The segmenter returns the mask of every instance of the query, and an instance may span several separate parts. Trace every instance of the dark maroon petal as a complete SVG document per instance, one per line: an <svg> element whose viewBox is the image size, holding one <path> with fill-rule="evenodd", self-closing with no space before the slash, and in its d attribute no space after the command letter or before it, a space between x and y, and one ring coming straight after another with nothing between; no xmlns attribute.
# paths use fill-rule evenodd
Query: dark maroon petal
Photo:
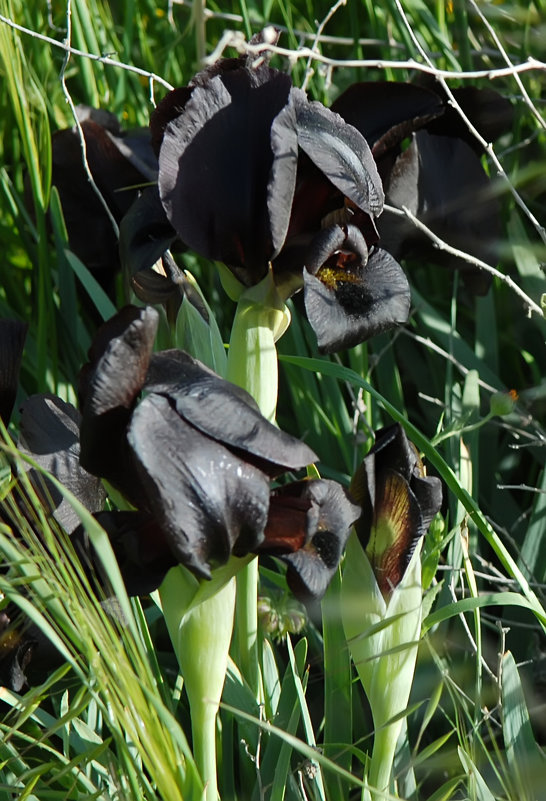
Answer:
<svg viewBox="0 0 546 801"><path fill-rule="evenodd" d="M89 511L94 512L102 509L106 498L106 494L99 479L87 472L80 464L79 428L80 414L73 406L52 395L33 395L22 405L20 425L19 447L22 452L29 455L40 467L54 475ZM43 499L45 506L53 511L56 521L69 533L79 525L80 519L70 503L50 481L32 468L29 475Z"/></svg>
<svg viewBox="0 0 546 801"><path fill-rule="evenodd" d="M265 419L250 395L239 387L221 378L198 361L181 351L164 351L152 356L146 388L152 392L166 395L182 418L209 437L237 451L242 458L253 463L272 477L287 470L297 470L317 460L317 456L311 449L299 440L282 431Z"/></svg>
<svg viewBox="0 0 546 801"><path fill-rule="evenodd" d="M352 263L350 270L343 271L344 252L333 254L334 265L329 267L328 263L314 275L304 270L304 296L307 315L317 337L319 348L324 352L333 352L356 345L393 326L405 322L409 314L410 294L408 282L399 264L385 251L376 249L366 263Z"/></svg>
<svg viewBox="0 0 546 801"><path fill-rule="evenodd" d="M290 80L287 75L271 70L255 72L243 68L216 76L203 85L195 88L181 115L169 123L165 131L160 154L159 190L168 218L184 242L202 255L244 269L247 283L253 284L263 276L274 249L267 210L267 190L273 158L270 142L271 123L286 102L290 88Z"/></svg>
<svg viewBox="0 0 546 801"><path fill-rule="evenodd" d="M150 120L151 140L153 149L158 157L162 143L165 130L169 122L173 120L181 114L186 104L190 97L194 87L189 86L185 86L174 89L163 98L151 114Z"/></svg>
<svg viewBox="0 0 546 801"><path fill-rule="evenodd" d="M8 319L0 319L0 417L4 425L8 425L12 412L16 397L19 380L19 376L24 346L28 325L20 321Z"/></svg>
<svg viewBox="0 0 546 801"><path fill-rule="evenodd" d="M397 471L386 469L377 475L376 484L376 496L374 510L374 522L366 549L380 589L384 596L388 596L401 581L420 537L425 533L420 507L407 481ZM387 531L390 537L384 536Z"/></svg>
<svg viewBox="0 0 546 801"><path fill-rule="evenodd" d="M82 150L78 132L73 128L54 133L52 140L52 183L59 192L71 248L90 270L96 273L103 284L109 286L119 264L116 233L108 216L90 184L84 167ZM119 222L137 196L138 188L157 178L157 161L152 150L148 130L134 132L128 135L122 134L113 115L94 109L83 108L81 112L81 128L85 139L87 163L94 180L115 220Z"/></svg>
<svg viewBox="0 0 546 801"><path fill-rule="evenodd" d="M309 102L304 92L298 89L293 89L289 100L294 106L297 127L298 145L339 191L359 208L372 216L380 215L383 205L384 197L380 178L369 147L361 133L354 127L346 123L342 117L317 102Z"/></svg>
<svg viewBox="0 0 546 801"><path fill-rule="evenodd" d="M434 91L407 83L399 82L380 81L376 82L360 82L352 85L336 99L331 108L362 133L376 154L397 145L407 136L431 120L443 114L445 106L440 96ZM385 134L386 140L383 145L374 146Z"/></svg>
<svg viewBox="0 0 546 801"><path fill-rule="evenodd" d="M461 139L431 135L426 130L415 134L413 145L396 161L392 179L386 186L387 195L393 206L407 205L434 233L454 247L490 264L497 264L501 237L500 224L500 207L492 185L483 168L477 154ZM378 221L382 245L397 257L409 256L430 259L440 264L464 271L465 282L471 281L470 287L475 293L484 294L490 285L490 277L463 260L435 249L427 236L416 230L415 226L405 224L397 228L400 223L387 213ZM407 203L415 191L414 202Z"/></svg>
<svg viewBox="0 0 546 801"><path fill-rule="evenodd" d="M132 417L128 438L136 463L144 493L141 502L159 523L175 557L198 575L209 579L211 563L224 564L232 552L241 555L256 547L263 537L269 503L269 482L265 474L240 459L217 442L210 440L180 418L167 399L157 395L149 395L137 408Z"/></svg>
<svg viewBox="0 0 546 801"><path fill-rule="evenodd" d="M419 504L422 521L423 535L427 531L432 520L441 508L443 497L443 488L441 480L435 476L414 475L410 482L411 488Z"/></svg>
<svg viewBox="0 0 546 801"><path fill-rule="evenodd" d="M343 228L339 225L332 225L316 234L308 249L305 259L305 267L311 275L316 275L320 268L324 266L328 259L337 252L342 250L347 240L347 228ZM358 236L360 248L356 251L360 254L360 263L364 268L368 258L368 250L365 241L358 231L353 228L352 233L355 240Z"/></svg>
<svg viewBox="0 0 546 801"><path fill-rule="evenodd" d="M492 89L467 86L452 89L456 102L460 105L462 110L487 143L494 141L504 134L511 130L514 119L514 110L511 102ZM469 129L467 124L457 109L448 103L445 113L442 117L426 126L428 133L459 138L463 140L480 156L483 152L483 147ZM441 96L446 96L443 88L439 86L435 89Z"/></svg>
<svg viewBox="0 0 546 801"><path fill-rule="evenodd" d="M376 442L355 473L350 488L351 496L362 506L362 514L355 527L363 548L368 549L369 544L377 563L390 560L392 569L386 585L394 582L395 571L400 578L408 563L416 543L426 532L432 519L439 510L442 502L442 484L436 476L426 476L418 451L407 437L403 428L397 423L376 432ZM384 555L385 544L370 544L369 540L380 518L390 522L391 529L396 531L399 542L392 544L392 553Z"/></svg>
<svg viewBox="0 0 546 801"><path fill-rule="evenodd" d="M418 451L409 439L399 423L377 430L375 443L365 460L373 456L378 471L388 468L394 469L402 475L409 481L416 472L422 473L422 466Z"/></svg>
<svg viewBox="0 0 546 801"><path fill-rule="evenodd" d="M276 116L271 127L270 141L274 157L268 189L268 196L267 200L274 251L272 258L276 256L284 244L290 221L290 216L296 183L298 160L298 142L296 112L291 98L295 89L291 89L288 103L284 107Z"/></svg>
<svg viewBox="0 0 546 801"><path fill-rule="evenodd" d="M158 313L150 307L140 308L130 306L125 308L103 326L90 352L91 362L84 376L81 389L83 412L80 432L81 444L81 463L91 473L106 478L129 493L131 499L136 488L131 492L131 478L128 466L125 445L125 436L132 410L144 384L158 323Z"/></svg>
<svg viewBox="0 0 546 801"><path fill-rule="evenodd" d="M93 515L108 535L111 544L129 595L145 595L158 588L169 569L177 563L162 530L156 521L147 513L139 511L104 511ZM71 540L91 582L98 583L99 591L109 593L107 582L104 578L102 565L83 526L79 526L71 536Z"/></svg>
<svg viewBox="0 0 546 801"><path fill-rule="evenodd" d="M321 599L338 565L349 535L350 527L360 514L360 508L352 502L348 494L337 482L320 479L296 482L276 490L271 499L271 509L263 543L259 547L260 552L276 555L287 564L287 581L295 596L301 600Z"/></svg>

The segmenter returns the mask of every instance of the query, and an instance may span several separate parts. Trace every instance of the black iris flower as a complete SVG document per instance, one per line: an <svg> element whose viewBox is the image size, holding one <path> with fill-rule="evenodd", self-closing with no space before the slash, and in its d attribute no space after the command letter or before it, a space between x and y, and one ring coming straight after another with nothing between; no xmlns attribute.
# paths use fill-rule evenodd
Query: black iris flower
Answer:
<svg viewBox="0 0 546 801"><path fill-rule="evenodd" d="M283 299L303 288L307 314L323 351L333 351L352 346L393 325L406 321L409 310L409 286L402 270L391 256L377 247L378 235L375 220L382 212L384 197L381 181L368 144L360 132L322 104L309 101L304 92L292 86L289 76L264 62L243 58L223 60L195 76L188 86L171 91L160 104L151 119L152 140L159 156L158 190L164 213L183 244L204 256L226 264L244 286L253 286L265 277L272 263L275 281Z"/></svg>
<svg viewBox="0 0 546 801"><path fill-rule="evenodd" d="M449 103L444 91L437 82L421 85L399 82L380 81L354 83L333 103L332 108L363 134L372 150L384 187L388 204L399 207L405 206L436 234L453 246L493 265L498 261L501 230L500 208L495 188L482 165L483 148L458 111ZM410 257L461 269L466 283L473 292L483 294L488 288L491 278L460 259L441 252L411 221L402 219L386 211L378 223L382 245L397 259ZM492 142L512 127L513 114L510 102L493 90L467 86L452 90L455 100L473 125L487 142Z"/></svg>
<svg viewBox="0 0 546 801"><path fill-rule="evenodd" d="M115 275L120 266L117 235L106 210L89 182L84 165L79 131L75 127L56 131L52 138L52 185L58 188L71 249L90 270L103 286L111 290ZM113 219L118 223L127 212L138 195L140 188L157 180L157 159L152 148L148 128L123 131L115 115L105 110L80 105L75 109L85 145L85 153L89 170Z"/></svg>
<svg viewBox="0 0 546 801"><path fill-rule="evenodd" d="M80 462L89 473L104 478L124 496L132 508L122 512L104 512L96 515L110 535L130 592L141 593L157 587L170 566L180 562L200 578L209 579L213 568L226 563L231 555L242 557L250 553L274 553L287 563L289 583L301 597L321 597L340 559L351 524L361 512L338 483L325 480L302 480L272 490L272 481L291 471L296 471L317 460L313 450L264 419L250 394L223 379L182 350L152 351L159 315L151 308L126 307L98 332L81 383ZM295 513L281 518L277 513L287 492Z"/></svg>
<svg viewBox="0 0 546 801"><path fill-rule="evenodd" d="M376 433L376 442L356 472L351 483L351 494L361 504L362 514L355 526L358 537L369 558L379 586L384 596L388 596L401 581L415 548L428 529L433 518L440 509L442 498L442 485L440 479L434 476L427 476L417 450L400 425L396 424L380 430Z"/></svg>

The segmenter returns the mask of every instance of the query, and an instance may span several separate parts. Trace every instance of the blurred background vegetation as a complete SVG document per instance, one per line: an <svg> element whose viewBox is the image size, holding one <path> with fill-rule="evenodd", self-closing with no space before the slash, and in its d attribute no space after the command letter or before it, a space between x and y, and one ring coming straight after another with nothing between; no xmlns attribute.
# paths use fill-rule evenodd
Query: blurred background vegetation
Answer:
<svg viewBox="0 0 546 801"><path fill-rule="evenodd" d="M499 278L484 297L471 296L457 272L417 260L405 264L414 297L409 324L333 359L321 357L328 369L292 357L318 357L313 335L294 301L293 323L281 342L280 426L305 439L324 458L321 471L346 483L370 445L370 429L389 423L388 403L423 434L430 470L437 470L433 452L453 471L442 519L426 538L424 580L436 614L422 643L397 773L400 798L546 799L546 640L538 618L514 599L524 598L523 577L544 606L546 583L546 363L544 318L527 312L520 298ZM294 83L328 106L347 85L360 80L416 80L428 66L450 73L449 86L492 86L514 104L514 127L494 147L509 182L498 181L502 212L501 270L538 304L545 289L546 149L546 7L543 1L476 3L472 0L382 0L244 2L172 3L143 0L47 2L0 1L0 278L0 316L29 322L18 398L49 390L74 403L78 372L99 322L130 299L119 274L108 294L69 249L57 193L51 187L51 137L74 123L71 103L106 109L118 117L124 130L148 125L151 110L171 86L185 85L200 67L199 54L213 54L228 30L249 37L271 23L282 29L279 45L293 54L273 56L273 65L291 72ZM186 737L188 713L157 607L131 600L123 625L92 604L74 568L55 573L55 557L70 566L70 542L52 530L45 552L28 528L23 559L4 529L1 535L4 604L19 597L23 577L37 627L64 643L66 662L23 694L1 691L4 739L0 749L0 798L73 799L198 798L200 793ZM221 732L222 798L358 798L348 778L328 771L328 758L359 775L371 737L367 703L354 685L351 737L332 745L345 727L324 692L335 646L324 642L319 610L313 610L303 630L283 640L263 629L264 662L270 671L270 708L277 710L272 724L287 733L284 739L268 730L233 667L227 682ZM196 276L227 342L233 313L210 263L187 254L182 264ZM287 599L282 578L269 563L263 569L264 594L279 620L298 616ZM455 615L455 600L503 592L505 603ZM514 388L519 396L509 414L487 418L492 394ZM460 499L466 489L487 521L479 524ZM494 177L499 167L484 155L483 162ZM17 413L10 430L17 437Z"/></svg>

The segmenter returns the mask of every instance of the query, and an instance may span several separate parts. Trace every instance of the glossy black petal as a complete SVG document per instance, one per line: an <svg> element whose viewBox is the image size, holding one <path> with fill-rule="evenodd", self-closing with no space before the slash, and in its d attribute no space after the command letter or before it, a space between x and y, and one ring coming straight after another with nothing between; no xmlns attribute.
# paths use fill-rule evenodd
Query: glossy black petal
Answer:
<svg viewBox="0 0 546 801"><path fill-rule="evenodd" d="M356 345L393 326L406 321L409 313L410 295L408 282L398 263L385 251L376 248L369 258L359 241L358 232L345 237L342 245L334 231L329 256L318 269L313 253L311 261L313 275L307 268L304 272L304 297L308 318L317 336L319 348L324 352L333 352ZM321 232L321 243L326 232ZM320 249L321 259L326 254Z"/></svg>
<svg viewBox="0 0 546 801"><path fill-rule="evenodd" d="M274 554L287 564L287 581L294 595L301 600L320 599L325 592L343 553L352 523L359 517L360 509L351 499L348 494L337 482L321 479L300 481L281 487L272 494L270 511L264 539L259 552Z"/></svg>
<svg viewBox="0 0 546 801"><path fill-rule="evenodd" d="M99 479L87 472L80 464L79 428L80 414L73 406L52 395L33 395L22 406L20 423L19 448L21 452L28 455L41 467L52 474L91 512L95 512L103 508L106 494ZM49 480L31 468L29 474L37 490L43 499L44 507L53 513L58 523L69 533L79 525L80 519L72 506Z"/></svg>
<svg viewBox="0 0 546 801"><path fill-rule="evenodd" d="M146 386L147 391L166 395L182 418L204 434L238 453L245 460L253 463L272 477L287 470L297 470L317 460L316 454L302 442L279 429L264 418L252 397L244 390L221 378L201 363L182 351L172 350L153 354Z"/></svg>
<svg viewBox="0 0 546 801"><path fill-rule="evenodd" d="M0 418L7 427L9 422L15 401L24 346L28 325L20 321L8 319L0 319Z"/></svg>
<svg viewBox="0 0 546 801"><path fill-rule="evenodd" d="M406 205L435 233L449 244L490 264L496 264L501 236L499 202L493 194L492 184L484 171L478 156L464 140L449 137L432 135L425 130L414 135L413 143L396 161L386 188L389 203L396 206ZM464 261L434 249L430 239L409 223L400 222L387 212L379 222L382 245L397 258L415 254L467 272L471 275L473 291L483 294L490 286L490 277Z"/></svg>
<svg viewBox="0 0 546 801"><path fill-rule="evenodd" d="M184 243L203 255L243 269L241 276L247 284L256 283L263 275L268 262L276 248L269 223L267 204L268 184L273 158L270 142L271 122L286 102L290 88L289 76L263 66L259 69L235 69L216 76L194 89L181 114L167 125L160 150L159 190L168 217Z"/></svg>
<svg viewBox="0 0 546 801"><path fill-rule="evenodd" d="M445 104L436 92L423 87L401 82L379 81L375 82L360 82L352 85L336 99L331 108L347 122L359 130L373 149L374 155L381 157L387 149L397 146L405 137L445 112Z"/></svg>
<svg viewBox="0 0 546 801"><path fill-rule="evenodd" d="M295 88L290 91L289 102L275 120L274 129L277 136L281 136L281 130L288 140L293 143L293 131L296 132L298 145L337 189L363 211L374 217L381 213L384 197L380 179L369 147L360 132L344 121L342 117L317 102L309 102L304 92Z"/></svg>
<svg viewBox="0 0 546 801"><path fill-rule="evenodd" d="M81 463L90 472L108 479L131 497L135 491L132 483L125 445L125 435L132 411L145 380L158 322L158 313L152 308L125 307L122 311L104 325L97 337L90 353L91 363L85 373L80 390L82 398L82 422L80 431L81 447Z"/></svg>
<svg viewBox="0 0 546 801"><path fill-rule="evenodd" d="M128 439L146 497L142 501L161 527L176 558L199 576L210 578L210 563L224 564L231 553L242 554L256 547L262 539L269 505L269 482L267 476L232 453L219 443L209 439L181 419L167 398L152 394L142 401L133 414L128 434Z"/></svg>

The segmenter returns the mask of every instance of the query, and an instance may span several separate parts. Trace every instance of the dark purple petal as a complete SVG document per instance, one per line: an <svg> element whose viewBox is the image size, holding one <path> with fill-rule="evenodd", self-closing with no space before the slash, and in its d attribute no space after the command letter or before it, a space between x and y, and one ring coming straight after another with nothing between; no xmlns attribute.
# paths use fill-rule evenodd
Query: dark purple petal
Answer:
<svg viewBox="0 0 546 801"><path fill-rule="evenodd" d="M462 110L487 143L494 141L504 134L511 130L514 119L514 111L511 102L492 89L467 86L452 89L456 102L460 105ZM459 138L466 142L478 155L482 155L483 147L469 129L467 124L457 109L453 106L448 104L444 115L438 119L426 126L428 133ZM436 85L435 90L442 96L446 96L442 87Z"/></svg>
<svg viewBox="0 0 546 801"><path fill-rule="evenodd" d="M152 113L150 119L151 140L154 151L158 157L165 130L168 124L182 113L187 102L191 96L194 86L184 86L172 90L160 101Z"/></svg>
<svg viewBox="0 0 546 801"><path fill-rule="evenodd" d="M361 505L362 513L355 525L356 532L373 565L381 590L387 595L401 579L417 543L426 532L433 518L440 509L442 501L442 484L436 476L426 476L418 451L398 423L380 430L376 434L376 442L355 473L350 488L351 496Z"/></svg>
<svg viewBox="0 0 546 801"><path fill-rule="evenodd" d="M501 238L499 202L493 193L493 187L482 166L478 155L461 139L432 135L424 130L415 135L411 146L395 163L391 178L386 185L387 196L390 203L397 206L406 205L435 233L449 244L487 263L494 264L498 261L498 249ZM379 223L382 245L396 257L411 256L432 259L437 262L464 271L465 281L470 280L474 292L484 295L490 284L490 277L462 260L434 249L430 239L416 229L414 225L398 222L387 211Z"/></svg>
<svg viewBox="0 0 546 801"><path fill-rule="evenodd" d="M269 481L265 474L240 459L220 444L209 439L181 419L167 399L154 394L144 399L133 414L128 434L128 440L133 453L143 490L142 504L155 518L163 531L176 558L199 576L210 579L210 563L221 564L226 562L231 552L242 554L256 547L262 539L269 505Z"/></svg>
<svg viewBox="0 0 546 801"><path fill-rule="evenodd" d="M290 216L296 183L298 160L298 143L296 113L292 98L293 88L290 92L289 101L275 118L271 127L270 140L274 157L268 189L268 196L267 200L274 251L272 258L276 256L284 244L290 221Z"/></svg>
<svg viewBox="0 0 546 801"><path fill-rule="evenodd" d="M276 555L287 564L287 581L295 596L302 600L320 599L324 594L341 558L352 524L360 515L360 508L354 504L346 491L337 482L320 479L296 482L280 488L272 495L270 512L263 542L259 548L260 552Z"/></svg>
<svg viewBox="0 0 546 801"><path fill-rule="evenodd" d="M367 261L366 254L340 249L313 275L308 271L304 270L304 298L308 318L317 336L319 348L324 352L333 352L356 345L393 326L406 321L409 313L410 295L408 282L398 263L385 251L376 249Z"/></svg>
<svg viewBox="0 0 546 801"><path fill-rule="evenodd" d="M428 122L444 113L445 105L437 93L422 87L400 82L380 81L376 82L360 82L352 85L336 99L331 108L342 116L344 120L359 130L376 153L380 155L387 149L397 145L412 132L419 129ZM374 147L383 136L387 137L385 142Z"/></svg>
<svg viewBox="0 0 546 801"><path fill-rule="evenodd" d="M182 351L171 350L158 353L152 357L146 388L150 392L166 395L181 417L205 435L234 450L244 459L254 464L269 475L274 476L289 469L297 470L317 460L316 454L302 442L279 429L264 418L253 399L246 391L221 378L205 366Z"/></svg>
<svg viewBox="0 0 546 801"><path fill-rule="evenodd" d="M406 480L394 470L386 469L377 475L376 484L376 496L374 508L374 520L366 550L380 589L384 596L388 596L401 581L420 537L425 533L419 504Z"/></svg>
<svg viewBox="0 0 546 801"><path fill-rule="evenodd" d="M8 319L0 319L0 417L6 427L9 423L16 397L19 380L19 376L24 346L28 325L20 321Z"/></svg>
<svg viewBox="0 0 546 801"><path fill-rule="evenodd" d="M22 453L29 455L40 467L54 475L89 511L96 512L103 508L106 496L100 480L86 471L80 464L79 428L80 414L73 406L52 395L33 395L22 405L20 425L19 448ZM69 533L79 525L80 519L70 503L48 479L30 468L30 477L44 501L44 505L52 511L58 523Z"/></svg>
<svg viewBox="0 0 546 801"><path fill-rule="evenodd" d="M139 294L138 290L142 282L154 279L156 287L166 283L172 288L172 282L151 269L163 255L173 244L176 238L176 233L168 221L160 200L157 187L149 187L140 195L123 218L120 225L119 249L121 264L125 274L132 284L138 296L147 303L157 302Z"/></svg>
<svg viewBox="0 0 546 801"><path fill-rule="evenodd" d="M140 308L130 306L125 308L103 326L96 338L90 353L91 362L83 377L80 393L82 397L82 422L80 432L82 465L93 474L106 478L132 496L136 488L131 489L131 479L125 447L125 434L133 408L144 384L158 324L158 313L150 307Z"/></svg>
<svg viewBox="0 0 546 801"><path fill-rule="evenodd" d="M61 201L71 249L105 286L110 286L115 272L119 267L117 236L110 220L89 182L83 163L83 157L79 134L74 128L56 132L52 138L52 184L57 187ZM119 222L137 196L139 187L157 178L157 162L152 150L148 131L136 132L126 135L121 133L117 121L113 115L94 109L82 108L81 113L81 126L85 141L87 162L94 180L115 220Z"/></svg>
<svg viewBox="0 0 546 801"><path fill-rule="evenodd" d="M167 124L160 153L159 191L168 217L184 243L205 256L245 270L243 277L249 284L256 283L263 275L274 250L267 209L267 190L273 158L270 142L271 122L287 101L291 81L287 75L269 69L257 71L238 69L217 76L194 89L181 115Z"/></svg>
<svg viewBox="0 0 546 801"><path fill-rule="evenodd" d="M380 178L369 147L361 133L354 127L347 124L341 116L326 108L318 102L309 102L304 92L298 89L292 89L289 102L294 106L298 145L339 191L359 208L373 217L379 215L383 207L384 197Z"/></svg>

